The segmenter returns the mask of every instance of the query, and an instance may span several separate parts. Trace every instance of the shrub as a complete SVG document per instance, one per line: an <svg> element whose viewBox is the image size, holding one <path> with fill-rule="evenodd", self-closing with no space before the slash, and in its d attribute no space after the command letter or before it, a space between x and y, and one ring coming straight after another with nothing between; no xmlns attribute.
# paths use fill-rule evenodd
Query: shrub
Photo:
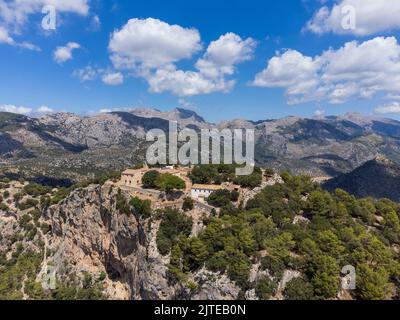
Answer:
<svg viewBox="0 0 400 320"><path fill-rule="evenodd" d="M160 173L159 172L155 170L152 170L145 173L142 178L142 184L144 188L155 189L157 189L157 180L159 179L160 175Z"/></svg>
<svg viewBox="0 0 400 320"><path fill-rule="evenodd" d="M149 200L142 200L137 197L133 197L135 198L132 198L129 204L135 209L135 211L140 218L146 219L150 217L151 217L152 210L151 209L151 201Z"/></svg>
<svg viewBox="0 0 400 320"><path fill-rule="evenodd" d="M260 186L262 182L262 173L261 169L256 167L253 172L252 174L248 175L240 176L236 176L233 180L233 182L239 185L244 188L254 189L255 188Z"/></svg>
<svg viewBox="0 0 400 320"><path fill-rule="evenodd" d="M18 204L18 208L21 210L26 210L30 208L35 207L37 206L39 202L37 200L31 199L27 199L25 203L20 203Z"/></svg>
<svg viewBox="0 0 400 320"><path fill-rule="evenodd" d="M51 187L45 186L35 183L31 183L26 186L25 186L23 190L28 194L32 196L39 197L37 196L45 195L51 191Z"/></svg>
<svg viewBox="0 0 400 320"><path fill-rule="evenodd" d="M260 279L257 284L256 287L256 293L259 298L263 300L268 300L273 296L276 294L277 286L272 280L267 277L263 277L265 278Z"/></svg>
<svg viewBox="0 0 400 320"><path fill-rule="evenodd" d="M131 213L130 208L125 197L123 195L121 189L119 189L117 194L116 201L116 208L121 214L130 215Z"/></svg>
<svg viewBox="0 0 400 320"><path fill-rule="evenodd" d="M180 178L174 175L170 174L164 174L160 176L159 177L156 182L157 188L163 191L168 193L173 191L176 190L181 190L186 188L186 185L184 181Z"/></svg>
<svg viewBox="0 0 400 320"><path fill-rule="evenodd" d="M190 211L193 210L194 206L194 202L192 198L188 197L186 198L185 198L183 203L182 210L186 211Z"/></svg>
<svg viewBox="0 0 400 320"><path fill-rule="evenodd" d="M28 214L24 214L19 220L19 223L20 227L26 230L28 229L28 226L32 219Z"/></svg>
<svg viewBox="0 0 400 320"><path fill-rule="evenodd" d="M51 227L50 225L46 223L42 223L40 227L42 231L43 234L47 234L49 231L50 233Z"/></svg>
<svg viewBox="0 0 400 320"><path fill-rule="evenodd" d="M159 252L163 255L167 255L170 251L173 245L177 243L178 239L181 235L188 237L192 231L192 227L193 223L192 219L177 210L168 208L165 213L161 222L159 230L157 236L157 245Z"/></svg>
<svg viewBox="0 0 400 320"><path fill-rule="evenodd" d="M285 289L284 294L287 300L309 300L313 299L313 286L307 281L303 278L295 278L288 282Z"/></svg>
<svg viewBox="0 0 400 320"><path fill-rule="evenodd" d="M235 199L236 195L236 193L232 195L232 193L228 190L218 190L214 192L207 198L207 203L212 206L217 207L223 207L228 205L231 203L232 199Z"/></svg>
<svg viewBox="0 0 400 320"><path fill-rule="evenodd" d="M41 212L37 209L35 209L29 212L29 213L32 217L35 222L36 222L40 219L41 215Z"/></svg>
<svg viewBox="0 0 400 320"><path fill-rule="evenodd" d="M284 273L285 269L285 265L282 259L277 258L273 258L269 256L268 256L261 259L261 268L264 270L268 270L271 275L272 276L276 279L279 280L281 279Z"/></svg>
<svg viewBox="0 0 400 320"><path fill-rule="evenodd" d="M104 271L102 271L99 276L98 279L98 281L102 282L106 279L107 275Z"/></svg>

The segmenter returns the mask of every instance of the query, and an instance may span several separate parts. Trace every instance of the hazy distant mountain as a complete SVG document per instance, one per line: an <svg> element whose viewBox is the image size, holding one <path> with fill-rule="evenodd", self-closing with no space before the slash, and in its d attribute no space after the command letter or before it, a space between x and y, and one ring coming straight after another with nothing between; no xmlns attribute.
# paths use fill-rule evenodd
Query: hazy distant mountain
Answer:
<svg viewBox="0 0 400 320"><path fill-rule="evenodd" d="M383 157L377 157L376 159L369 161L360 167L349 173L340 176L327 182L324 186L327 190L332 191L338 188L342 189L358 197L388 198L399 203L400 199L400 166L397 164Z"/></svg>
<svg viewBox="0 0 400 320"><path fill-rule="evenodd" d="M57 113L35 118L7 113L0 113L0 167L15 168L36 172L55 174L67 174L72 171L77 176L124 168L144 159L146 145L144 137L147 131L154 128L168 130L169 119L178 122L179 126L197 129L206 128L239 128L256 129L256 160L259 165L272 167L278 170L290 169L295 173L305 173L322 176L337 176L350 171L381 154L400 164L400 122L394 120L364 116L359 114L349 114L339 117L330 117L314 119L291 117L275 120L263 120L259 121L237 120L225 121L215 125L210 123L193 111L181 109L164 112L153 109L137 109L128 112L124 111L105 113L87 117L69 113Z"/></svg>

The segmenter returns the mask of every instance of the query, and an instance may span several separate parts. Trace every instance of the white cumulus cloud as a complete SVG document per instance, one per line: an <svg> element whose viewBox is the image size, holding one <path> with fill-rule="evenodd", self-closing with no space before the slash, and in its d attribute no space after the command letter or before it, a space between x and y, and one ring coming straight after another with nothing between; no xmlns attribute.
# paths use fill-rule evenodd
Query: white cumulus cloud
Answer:
<svg viewBox="0 0 400 320"><path fill-rule="evenodd" d="M112 55L112 59L116 67L126 66L135 66L147 68L156 68L185 59L191 58L193 54L201 49L200 34L196 29L184 28L177 25L170 25L157 19L147 18L149 19L132 19L119 30L115 31L112 35L109 45L109 49Z"/></svg>
<svg viewBox="0 0 400 320"><path fill-rule="evenodd" d="M95 80L100 78L103 83L107 85L114 86L122 84L124 81L124 76L121 72L113 71L109 69L97 68L89 65L81 69L74 70L72 75L77 78L82 82L86 82Z"/></svg>
<svg viewBox="0 0 400 320"><path fill-rule="evenodd" d="M3 43L13 46L34 51L41 51L41 49L37 46L31 43L25 41L21 42L18 42L9 34L8 30L0 25L0 44Z"/></svg>
<svg viewBox="0 0 400 320"><path fill-rule="evenodd" d="M400 1L396 0L339 0L332 6L324 6L317 11L313 17L307 24L306 29L318 34L328 33L331 32L337 34L352 34L358 36L365 36L393 30L400 28ZM347 23L350 13L354 15L355 28L343 28L343 22Z"/></svg>
<svg viewBox="0 0 400 320"><path fill-rule="evenodd" d="M237 65L245 61L252 59L256 43L252 38L244 39L233 33L228 33L222 36L218 40L211 42L201 58L194 65L195 70L182 70L178 68L177 63L183 60L191 58L202 49L200 34L196 29L185 28L177 25L171 25L156 19L132 19L120 30L115 31L110 39L109 49L114 67L118 69L130 69L135 71L136 75L142 77L148 82L150 92L156 93L169 92L178 96L191 96L216 92L226 92L231 90L235 84L235 80L227 78L235 73Z"/></svg>
<svg viewBox="0 0 400 320"><path fill-rule="evenodd" d="M81 48L79 44L75 42L70 42L65 46L63 46L57 47L53 54L54 60L59 64L61 64L67 61L72 59L73 55L72 57L73 50Z"/></svg>
<svg viewBox="0 0 400 320"><path fill-rule="evenodd" d="M89 12L89 0L0 0L0 43L4 43L26 49L40 51L40 49L35 45L28 42L20 42L15 40L13 36L19 36L25 30L31 15L41 13L44 6L49 5L53 6L58 14L63 13L72 13L86 16Z"/></svg>
<svg viewBox="0 0 400 320"><path fill-rule="evenodd" d="M360 43L356 41L349 42L337 50L330 49L317 56L311 57L294 50L289 50L279 53L268 61L267 67L255 77L253 84L260 87L273 88L285 88L289 105L305 102L326 100L333 104L343 103L353 99L369 99L380 93L397 96L400 92L400 46L395 37L378 37L371 40Z"/></svg>
<svg viewBox="0 0 400 320"><path fill-rule="evenodd" d="M40 114L44 114L53 113L54 111L53 109L46 106L42 106L40 107L35 111Z"/></svg>
<svg viewBox="0 0 400 320"><path fill-rule="evenodd" d="M389 104L386 104L375 109L375 113L384 114L400 114L400 103L398 102L393 102Z"/></svg>
<svg viewBox="0 0 400 320"><path fill-rule="evenodd" d="M74 71L72 75L77 78L82 82L91 81L96 79L99 73L99 70L91 66L90 66L83 67L85 68L74 70Z"/></svg>
<svg viewBox="0 0 400 320"><path fill-rule="evenodd" d="M18 114L24 114L26 115L31 113L33 109L29 108L20 106L11 105L7 104L2 104L4 105L0 105L0 112L6 112Z"/></svg>
<svg viewBox="0 0 400 320"><path fill-rule="evenodd" d="M122 84L124 80L124 77L122 73L118 72L113 72L109 73L105 73L102 77L102 80L104 84L112 86L114 86Z"/></svg>

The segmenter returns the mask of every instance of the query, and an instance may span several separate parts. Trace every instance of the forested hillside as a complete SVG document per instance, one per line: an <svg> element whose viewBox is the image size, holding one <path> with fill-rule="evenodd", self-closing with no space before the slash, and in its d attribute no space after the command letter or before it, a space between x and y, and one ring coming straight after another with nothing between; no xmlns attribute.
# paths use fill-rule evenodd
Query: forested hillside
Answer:
<svg viewBox="0 0 400 320"><path fill-rule="evenodd" d="M400 232L399 205L389 200L357 199L341 190L331 193L325 192L306 177L294 177L284 173L285 184L278 184L266 188L243 208L237 209L229 205L222 209L220 216L208 219L204 222L206 227L197 237L189 238L190 230L190 222L177 212L170 212L164 217L158 237L158 244L163 254L171 253L170 274L173 281L185 281L188 274L204 265L211 270L227 274L243 289L239 298L243 298L246 291L254 290L259 299L269 299L277 294L278 286L286 270L300 271L301 276L293 278L287 285L284 294L286 299L332 299L337 297L341 288L341 269L348 265L355 266L357 274L357 289L350 295L355 299L386 299L397 298L399 294L400 266L399 254ZM255 264L259 264L262 277L249 281L251 270Z"/></svg>
<svg viewBox="0 0 400 320"><path fill-rule="evenodd" d="M194 210L192 202L185 201L182 210L161 206L156 210L151 202L130 197L112 184L99 180L71 188L57 191L33 183L11 182L2 184L2 203L0 209L0 297L4 299L94 299L105 298L160 299L164 298L185 299L337 299L399 299L400 279L400 204L388 200L358 199L341 190L331 193L324 191L308 177L282 173L283 182L268 186L246 203L240 202L234 193L225 195L226 201L222 201L222 192L217 193L210 203L217 206L211 215ZM37 274L43 267L43 263L54 265L58 271L57 289L44 291ZM346 266L353 266L356 271L356 291L341 291L341 269ZM196 170L193 177L201 178ZM118 291L112 291L118 283Z"/></svg>

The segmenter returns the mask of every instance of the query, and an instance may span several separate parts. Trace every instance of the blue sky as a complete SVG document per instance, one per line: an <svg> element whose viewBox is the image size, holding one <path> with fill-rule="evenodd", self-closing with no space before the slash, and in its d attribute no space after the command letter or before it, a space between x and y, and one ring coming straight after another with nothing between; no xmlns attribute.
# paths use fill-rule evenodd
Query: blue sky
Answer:
<svg viewBox="0 0 400 320"><path fill-rule="evenodd" d="M327 1L309 0L267 1L256 0L172 1L150 0L143 1L113 0L69 0L30 0L28 7L22 7L13 0L0 0L0 109L34 114L40 111L64 111L86 114L123 108L148 107L167 110L177 107L192 108L210 121L238 118L257 120L295 115L304 116L339 114L350 112L377 113L396 118L400 113L400 87L394 84L400 71L400 47L397 42L400 28L398 19L391 19L391 12L397 12L391 0L372 0L381 4L371 17L370 0L347 0ZM347 4L354 6L357 20L355 29L337 29L337 9ZM42 6L54 3L57 14L57 29L45 31L42 27ZM130 62L129 68L116 61L115 57ZM321 19L315 14L324 9L327 14ZM5 2L11 13L1 10ZM14 21L18 16L22 21Z"/></svg>

